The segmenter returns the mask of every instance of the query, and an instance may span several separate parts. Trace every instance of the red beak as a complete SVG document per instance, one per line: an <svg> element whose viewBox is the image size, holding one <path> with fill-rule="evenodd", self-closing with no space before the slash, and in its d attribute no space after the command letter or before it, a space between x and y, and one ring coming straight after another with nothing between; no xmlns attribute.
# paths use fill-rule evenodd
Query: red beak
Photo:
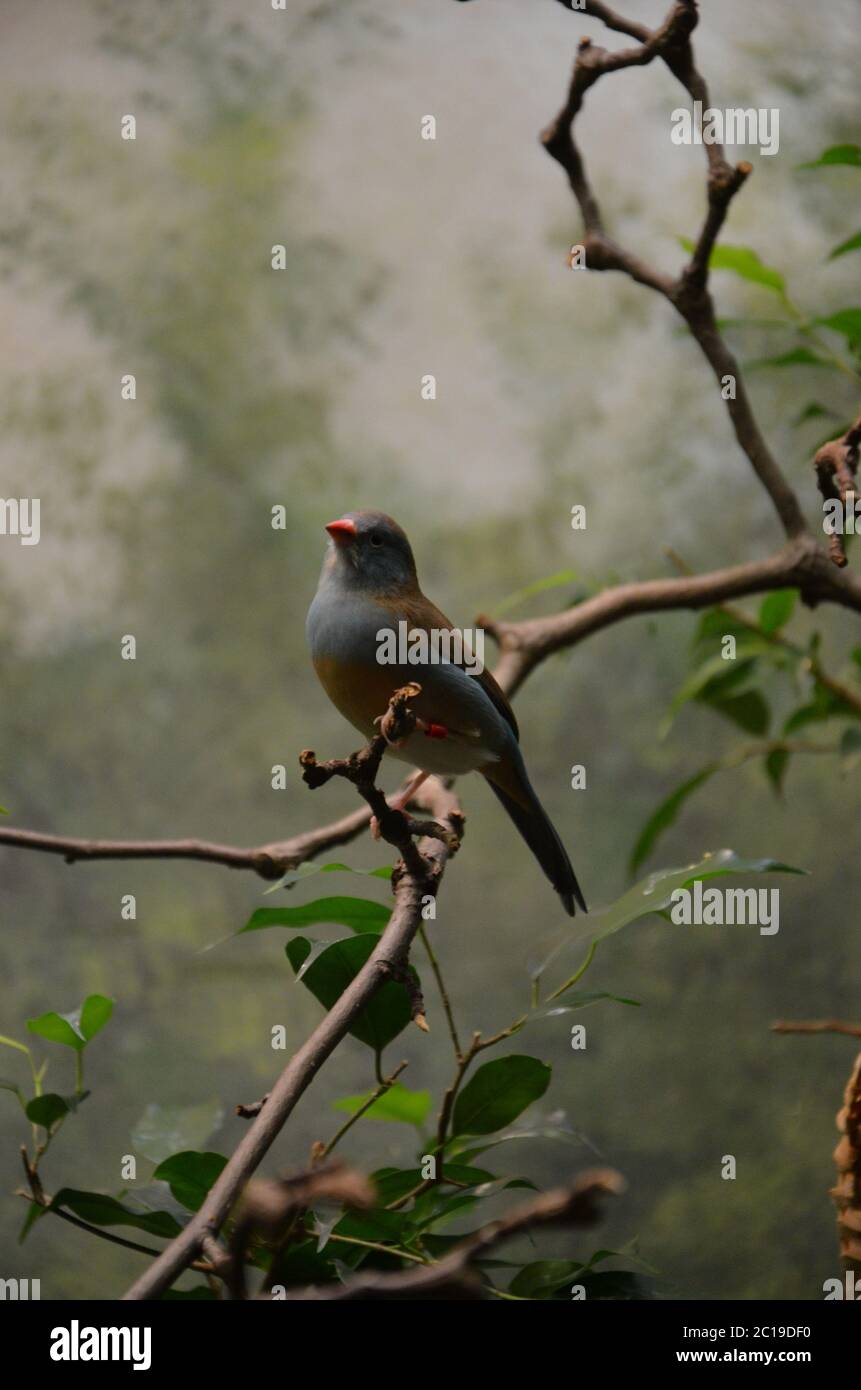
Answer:
<svg viewBox="0 0 861 1390"><path fill-rule="evenodd" d="M337 544L343 545L355 539L357 532L355 524L351 519L346 518L334 521L326 525L325 529Z"/></svg>

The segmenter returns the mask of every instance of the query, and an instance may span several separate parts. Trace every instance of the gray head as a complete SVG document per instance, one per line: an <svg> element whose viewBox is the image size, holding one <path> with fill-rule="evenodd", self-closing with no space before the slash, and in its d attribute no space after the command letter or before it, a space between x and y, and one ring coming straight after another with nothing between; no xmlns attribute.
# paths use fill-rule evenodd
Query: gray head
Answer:
<svg viewBox="0 0 861 1390"><path fill-rule="evenodd" d="M387 514L372 510L360 510L348 513L325 526L330 538L324 564L323 577L348 586L378 593L394 592L415 587L417 580L415 563L409 542L402 528Z"/></svg>

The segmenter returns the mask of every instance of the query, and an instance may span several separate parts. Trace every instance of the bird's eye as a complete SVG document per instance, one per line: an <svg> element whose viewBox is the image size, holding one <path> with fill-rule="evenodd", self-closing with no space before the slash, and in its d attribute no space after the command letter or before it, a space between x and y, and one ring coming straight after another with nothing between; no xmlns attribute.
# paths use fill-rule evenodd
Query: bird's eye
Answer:
<svg viewBox="0 0 861 1390"><path fill-rule="evenodd" d="M371 533L370 537L370 541L371 545L376 546L382 545L382 537L377 533Z"/></svg>

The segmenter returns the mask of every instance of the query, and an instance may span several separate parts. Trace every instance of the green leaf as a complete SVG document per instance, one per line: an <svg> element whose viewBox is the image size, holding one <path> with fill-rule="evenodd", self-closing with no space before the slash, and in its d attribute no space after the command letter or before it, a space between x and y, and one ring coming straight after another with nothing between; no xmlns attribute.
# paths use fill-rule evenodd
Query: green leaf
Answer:
<svg viewBox="0 0 861 1390"><path fill-rule="evenodd" d="M537 1191L537 1186L528 1180L499 1177L487 1180L467 1182L468 1191L437 1185L417 1196L410 1214L414 1228L424 1236L431 1228L447 1223L453 1216L476 1206L479 1202L508 1190L522 1190ZM444 1173L453 1175L455 1166L445 1163Z"/></svg>
<svg viewBox="0 0 861 1390"><path fill-rule="evenodd" d="M106 1024L113 1010L113 1001L101 995L90 995L79 1009L63 1014L52 1011L27 1021L27 1029L45 1039L69 1046L80 1053L87 1043Z"/></svg>
<svg viewBox="0 0 861 1390"><path fill-rule="evenodd" d="M61 1015L55 1012L48 1012L36 1018L27 1021L27 1028L32 1032L50 1041L61 1043L80 1051L85 1047L85 1040L69 1020L71 1016Z"/></svg>
<svg viewBox="0 0 861 1390"><path fill-rule="evenodd" d="M584 942L598 941L644 918L661 912L671 904L673 892L681 888L690 888L696 881L737 874L786 873L800 875L808 872L771 858L750 859L740 856L730 848L703 855L702 860L686 867L656 870L633 886L608 908L593 909L587 917L577 919L565 930L556 946L532 972L533 979L539 978L549 966L574 956L579 966ZM556 997L576 981L572 978L553 992L547 1002Z"/></svg>
<svg viewBox="0 0 861 1390"><path fill-rule="evenodd" d="M661 1296L661 1285L653 1278L630 1271L591 1271L578 1277L574 1282L583 1285L586 1301L590 1303L603 1300L622 1301L638 1301L655 1299Z"/></svg>
<svg viewBox="0 0 861 1390"><path fill-rule="evenodd" d="M820 403L815 401L811 401L802 409L792 422L793 427L798 427L811 419L827 417L836 418L835 412L825 407Z"/></svg>
<svg viewBox="0 0 861 1390"><path fill-rule="evenodd" d="M346 927L357 933L374 931L379 933L387 924L391 914L390 908L373 900L346 896L321 898L302 906L257 909L239 934L275 926L302 928L321 923L332 923Z"/></svg>
<svg viewBox="0 0 861 1390"><path fill-rule="evenodd" d="M153 1174L153 1180L167 1182L175 1199L190 1211L198 1211L210 1189L221 1173L227 1162L226 1156L213 1152L186 1151L174 1154L158 1166Z"/></svg>
<svg viewBox="0 0 861 1390"><path fill-rule="evenodd" d="M720 317L716 319L717 326L722 331L735 328L777 329L784 330L794 328L796 323L790 318L769 318L744 316L746 317ZM676 330L683 333L689 333L688 329Z"/></svg>
<svg viewBox="0 0 861 1390"><path fill-rule="evenodd" d="M135 1211L139 1213L150 1213L154 1212L170 1214L183 1230L190 1220L190 1213L173 1195L164 1182L151 1180L141 1185L136 1183L133 1188L123 1190L117 1193L118 1200L129 1198Z"/></svg>
<svg viewBox="0 0 861 1390"><path fill-rule="evenodd" d="M190 1106L163 1106L157 1103L150 1103L133 1127L131 1135L131 1147L153 1163L159 1164L176 1154L199 1149L222 1123L224 1118L223 1106L218 1099L209 1099Z"/></svg>
<svg viewBox="0 0 861 1390"><path fill-rule="evenodd" d="M85 1001L81 1009L79 1027L83 1037L87 1043L106 1025L112 1015L114 1003L112 999L95 994L89 996Z"/></svg>
<svg viewBox="0 0 861 1390"><path fill-rule="evenodd" d="M608 1259L633 1259L647 1270L654 1272L630 1250L628 1245L621 1250L601 1249L593 1252L588 1261L556 1260L543 1260L524 1266L509 1287L519 1298L540 1299L554 1296L555 1291L564 1288L564 1297L570 1297L568 1288L573 1282L582 1283L585 1276L590 1275L597 1265ZM492 1268L495 1261L479 1262ZM511 1263L511 1261L498 1261L499 1267Z"/></svg>
<svg viewBox="0 0 861 1390"><path fill-rule="evenodd" d="M707 700L700 696L701 702L708 703L713 710L737 725L747 732L757 736L762 736L767 732L770 724L770 710L763 696L757 690L750 690L740 694L722 698Z"/></svg>
<svg viewBox="0 0 861 1390"><path fill-rule="evenodd" d="M390 879L392 871L391 866L385 866L372 870L355 868L339 862L331 862L323 865L313 862L306 862L284 874L280 879L265 890L265 894L271 894L283 888L291 888L297 883L321 873L344 872L377 878Z"/></svg>
<svg viewBox="0 0 861 1390"><path fill-rule="evenodd" d="M411 1224L411 1213L404 1211L391 1211L377 1209L369 1211L348 1212L338 1220L332 1232L339 1235L347 1235L356 1239L380 1242L396 1242L401 1240Z"/></svg>
<svg viewBox="0 0 861 1390"><path fill-rule="evenodd" d="M775 748L766 755L764 762L766 773L777 796L782 796L783 790L783 783L790 760L790 752L784 748Z"/></svg>
<svg viewBox="0 0 861 1390"><path fill-rule="evenodd" d="M419 1185L424 1179L420 1168L407 1169L385 1168L374 1173L372 1177L379 1201L384 1207L391 1203L399 1200ZM495 1176L486 1170L461 1163L444 1162L444 1174L456 1183L473 1186L492 1181Z"/></svg>
<svg viewBox="0 0 861 1390"><path fill-rule="evenodd" d="M526 1016L525 1024L543 1019L567 1014L601 1001L608 1000L632 1007L641 1007L640 1001L601 991L578 991L573 993L568 993L565 1004L548 1004L534 1009Z"/></svg>
<svg viewBox="0 0 861 1390"><path fill-rule="evenodd" d="M720 767L720 763L712 762L677 787L663 800L652 814L639 834L631 854L628 867L630 873L634 873L650 854L659 837L675 823L683 805Z"/></svg>
<svg viewBox="0 0 861 1390"><path fill-rule="evenodd" d="M297 983L303 981L306 974L320 955L327 949L331 943L326 940L320 940L316 938L306 938L309 945L310 949L306 955L296 976Z"/></svg>
<svg viewBox="0 0 861 1390"><path fill-rule="evenodd" d="M46 1214L46 1208L32 1200L28 1206L24 1221L18 1236L18 1245L23 1244L32 1227Z"/></svg>
<svg viewBox="0 0 861 1390"><path fill-rule="evenodd" d="M824 721L834 718L850 718L857 721L861 716L856 708L821 684L816 684L811 702L794 711L785 722L783 731L786 736L811 723Z"/></svg>
<svg viewBox="0 0 861 1390"><path fill-rule="evenodd" d="M838 370L836 364L828 359L821 356L808 347L798 347L783 353L766 357L753 359L747 362L746 366L748 371L758 370L769 367L775 367L780 368L798 366L809 366L831 370Z"/></svg>
<svg viewBox="0 0 861 1390"><path fill-rule="evenodd" d="M572 1147L586 1146L597 1152L589 1140L569 1124L562 1113L556 1111L546 1115L538 1114L533 1121L523 1121L497 1134L488 1137L484 1143L477 1145L473 1139L455 1139L450 1142L449 1148L459 1161L468 1163L492 1149L511 1142L533 1141L537 1139L560 1142Z"/></svg>
<svg viewBox="0 0 861 1390"><path fill-rule="evenodd" d="M758 620L760 628L768 634L775 633L786 625L792 616L798 597L798 589L789 588L771 592L765 598L760 607Z"/></svg>
<svg viewBox="0 0 861 1390"><path fill-rule="evenodd" d="M54 1211L61 1208L71 1212L92 1225L101 1226L123 1225L136 1228L153 1235L171 1239L180 1233L181 1228L173 1216L166 1212L141 1212L109 1195L100 1193L63 1188L56 1194L47 1210Z"/></svg>
<svg viewBox="0 0 861 1390"><path fill-rule="evenodd" d="M574 1275L583 1269L583 1262L574 1260L541 1260L524 1266L509 1285L508 1291L520 1298L535 1299L549 1298L557 1289L574 1283Z"/></svg>
<svg viewBox="0 0 861 1390"><path fill-rule="evenodd" d="M808 170L840 165L857 167L861 167L861 147L855 144L841 144L827 148L816 160L797 166L803 170Z"/></svg>
<svg viewBox="0 0 861 1390"><path fill-rule="evenodd" d="M827 259L830 261L838 258L852 251L861 249L861 230L832 249Z"/></svg>
<svg viewBox="0 0 861 1390"><path fill-rule="evenodd" d="M446 1225L458 1215L463 1215L476 1207L478 1200L477 1196L435 1188L417 1198L412 1214L415 1230L423 1235L435 1228Z"/></svg>
<svg viewBox="0 0 861 1390"><path fill-rule="evenodd" d="M686 680L671 702L670 708L660 727L659 736L665 738L675 718L684 705L692 700L710 705L722 713L727 713L724 707L730 698L738 695L741 687L749 685L757 675L756 661L763 646L762 640L749 636L737 638L736 659L731 659L719 654L710 657L699 665Z"/></svg>
<svg viewBox="0 0 861 1390"><path fill-rule="evenodd" d="M726 635L736 636L737 644L747 649L749 644L750 652L765 651L767 647L760 642L747 626L719 608L709 608L702 613L696 627L694 637L694 646L703 649L703 660L714 652L715 643L720 641Z"/></svg>
<svg viewBox="0 0 861 1390"><path fill-rule="evenodd" d="M314 1237L277 1252L270 1273L273 1284L288 1287L303 1287L308 1285L330 1283L337 1278L335 1267L330 1259L325 1258L318 1253ZM353 1258L350 1246L338 1246L338 1258L345 1264L358 1263ZM360 1250L356 1254L361 1258L368 1253Z"/></svg>
<svg viewBox="0 0 861 1390"><path fill-rule="evenodd" d="M756 252L748 247L724 245L714 247L710 257L709 266L711 270L727 270L750 282L759 284L781 296L785 293L785 278L777 271L764 265ZM694 249L694 243L686 238L681 238L681 246L691 254Z"/></svg>
<svg viewBox="0 0 861 1390"><path fill-rule="evenodd" d="M364 933L332 943L323 950L301 976L302 982L326 1009L330 1009L367 962L380 939L379 935L369 932ZM392 980L387 980L357 1017L349 1031L355 1037L376 1051L382 1051L411 1021L410 1000L404 985ZM298 976L311 950L311 944L306 938L298 937L290 941L285 949L288 960ZM417 982L418 976L412 967L408 967L411 976Z"/></svg>
<svg viewBox="0 0 861 1390"><path fill-rule="evenodd" d="M861 761L861 730L854 727L849 727L842 734L840 746L840 762L841 770L844 775L853 770Z"/></svg>
<svg viewBox="0 0 861 1390"><path fill-rule="evenodd" d="M824 317L813 320L816 324L830 329L844 336L851 345L857 345L861 339L861 308L849 308Z"/></svg>
<svg viewBox="0 0 861 1390"><path fill-rule="evenodd" d="M494 608L494 615L498 617L536 595L560 587L574 583L582 582L580 577L576 571L567 569L535 582L503 598Z"/></svg>
<svg viewBox="0 0 861 1390"><path fill-rule="evenodd" d="M69 1113L70 1108L66 1100L58 1094L47 1093L32 1099L26 1106L25 1111L27 1116L32 1122L49 1130Z"/></svg>
<svg viewBox="0 0 861 1390"><path fill-rule="evenodd" d="M838 711L829 708L825 702L814 700L808 704L800 707L791 714L784 723L783 730L784 735L788 735L794 732L810 723L823 721L831 717L837 717Z"/></svg>
<svg viewBox="0 0 861 1390"><path fill-rule="evenodd" d="M460 1092L455 1103L453 1117L453 1131L454 1135L473 1134L490 1134L508 1125L530 1105L544 1094L549 1084L551 1073L550 1066L533 1057L514 1054L483 1064Z"/></svg>
<svg viewBox="0 0 861 1390"><path fill-rule="evenodd" d="M401 1122L420 1127L425 1123L432 1104L430 1091L413 1091L395 1082L366 1112L364 1117L382 1121ZM373 1092L343 1098L333 1102L333 1109L351 1114L355 1113L365 1105Z"/></svg>

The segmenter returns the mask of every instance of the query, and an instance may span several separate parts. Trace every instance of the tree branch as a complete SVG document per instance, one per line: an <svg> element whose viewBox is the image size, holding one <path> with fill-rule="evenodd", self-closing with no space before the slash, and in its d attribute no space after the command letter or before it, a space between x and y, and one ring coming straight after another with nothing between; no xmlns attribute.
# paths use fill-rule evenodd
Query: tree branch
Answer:
<svg viewBox="0 0 861 1390"><path fill-rule="evenodd" d="M620 1175L612 1170L597 1170L582 1174L570 1187L557 1189L541 1194L468 1236L436 1263L405 1271L361 1274L343 1283L309 1287L288 1291L287 1300L351 1301L357 1299L402 1299L451 1296L465 1298L482 1298L482 1288L472 1273L472 1266L501 1244L538 1228L557 1225L575 1227L591 1226L599 1217L599 1201L604 1197L619 1194L625 1187Z"/></svg>
<svg viewBox="0 0 861 1390"><path fill-rule="evenodd" d="M561 613L513 623L499 622L483 615L476 620L500 644L501 658L494 671L498 681L509 694L513 694L536 666L553 653L576 644L596 632L630 616L679 609L695 610L730 599L786 587L798 587L808 605L827 600L861 611L861 581L843 571L836 571L825 553L809 536L798 538L769 558L704 574L633 582L610 587Z"/></svg>
<svg viewBox="0 0 861 1390"><path fill-rule="evenodd" d="M570 609L541 618L502 623L482 614L475 620L500 644L501 656L493 674L509 696L514 695L532 671L550 655L628 617L671 610L696 610L732 599L786 587L798 587L809 606L828 601L861 612L861 580L849 571L836 569L823 548L804 535L767 559L698 575L630 582L608 588ZM197 859L253 871L269 881L326 850L353 839L370 824L371 809L362 809L330 824L300 834L288 840L249 849L197 840L109 841L56 836L0 825L0 845L61 855L68 863L106 859ZM444 820L458 807L457 798L433 777L415 792L415 802L428 808L444 807L436 813Z"/></svg>
<svg viewBox="0 0 861 1390"><path fill-rule="evenodd" d="M391 918L370 958L299 1050L290 1059L197 1214L126 1293L126 1300L157 1298L198 1254L206 1237L215 1237L238 1196L280 1132L286 1120L326 1059L348 1032L354 1020L390 976L406 967L410 946L422 922L422 910L427 895L436 896L444 868L462 829L462 817L452 809L450 794L440 787L441 797L435 797L432 787L427 796L439 822L448 823L446 838L425 838L414 846L406 816L392 811L381 823L381 834L403 854L392 878L395 902ZM379 767L380 735L350 761L354 766L353 780L361 788ZM403 704L397 710L401 721L392 732L404 734L413 716Z"/></svg>
<svg viewBox="0 0 861 1390"><path fill-rule="evenodd" d="M816 1020L812 1021L778 1021L771 1025L771 1031L782 1034L817 1034L832 1033L855 1037L861 1037L861 1024L852 1024L836 1020Z"/></svg>
<svg viewBox="0 0 861 1390"><path fill-rule="evenodd" d="M837 1181L829 1194L836 1205L840 1255L846 1268L861 1273L861 1053L856 1058L844 1091L843 1104L836 1117L836 1125L841 1137L833 1154L837 1170ZM772 1032L788 1034L820 1034L831 1033L861 1038L861 1025L831 1019L808 1021L779 1021L772 1025Z"/></svg>
<svg viewBox="0 0 861 1390"><path fill-rule="evenodd" d="M68 863L101 860L189 859L221 864L234 869L252 870L265 880L276 880L286 872L326 850L351 841L370 823L370 811L362 808L328 825L303 832L287 840L247 849L195 839L136 841L118 841L59 836L0 826L0 845L38 851L60 856Z"/></svg>
<svg viewBox="0 0 861 1390"><path fill-rule="evenodd" d="M720 384L728 375L735 379L734 395L725 399L736 438L771 498L788 538L802 536L807 529L800 504L759 429L735 358L720 333L708 287L708 261L733 197L752 171L746 160L734 168L725 159L722 145L703 141L708 166L707 215L689 263L674 280L613 241L606 232L599 205L572 131L586 92L602 75L662 58L682 86L705 109L710 105L707 85L696 67L691 38L699 18L696 0L675 0L664 22L654 31L629 24L602 4L587 3L584 13L605 21L611 28L640 38L641 47L612 53L582 38L565 105L540 137L548 153L564 168L583 217L586 264L589 269L620 271L664 296L684 319Z"/></svg>

